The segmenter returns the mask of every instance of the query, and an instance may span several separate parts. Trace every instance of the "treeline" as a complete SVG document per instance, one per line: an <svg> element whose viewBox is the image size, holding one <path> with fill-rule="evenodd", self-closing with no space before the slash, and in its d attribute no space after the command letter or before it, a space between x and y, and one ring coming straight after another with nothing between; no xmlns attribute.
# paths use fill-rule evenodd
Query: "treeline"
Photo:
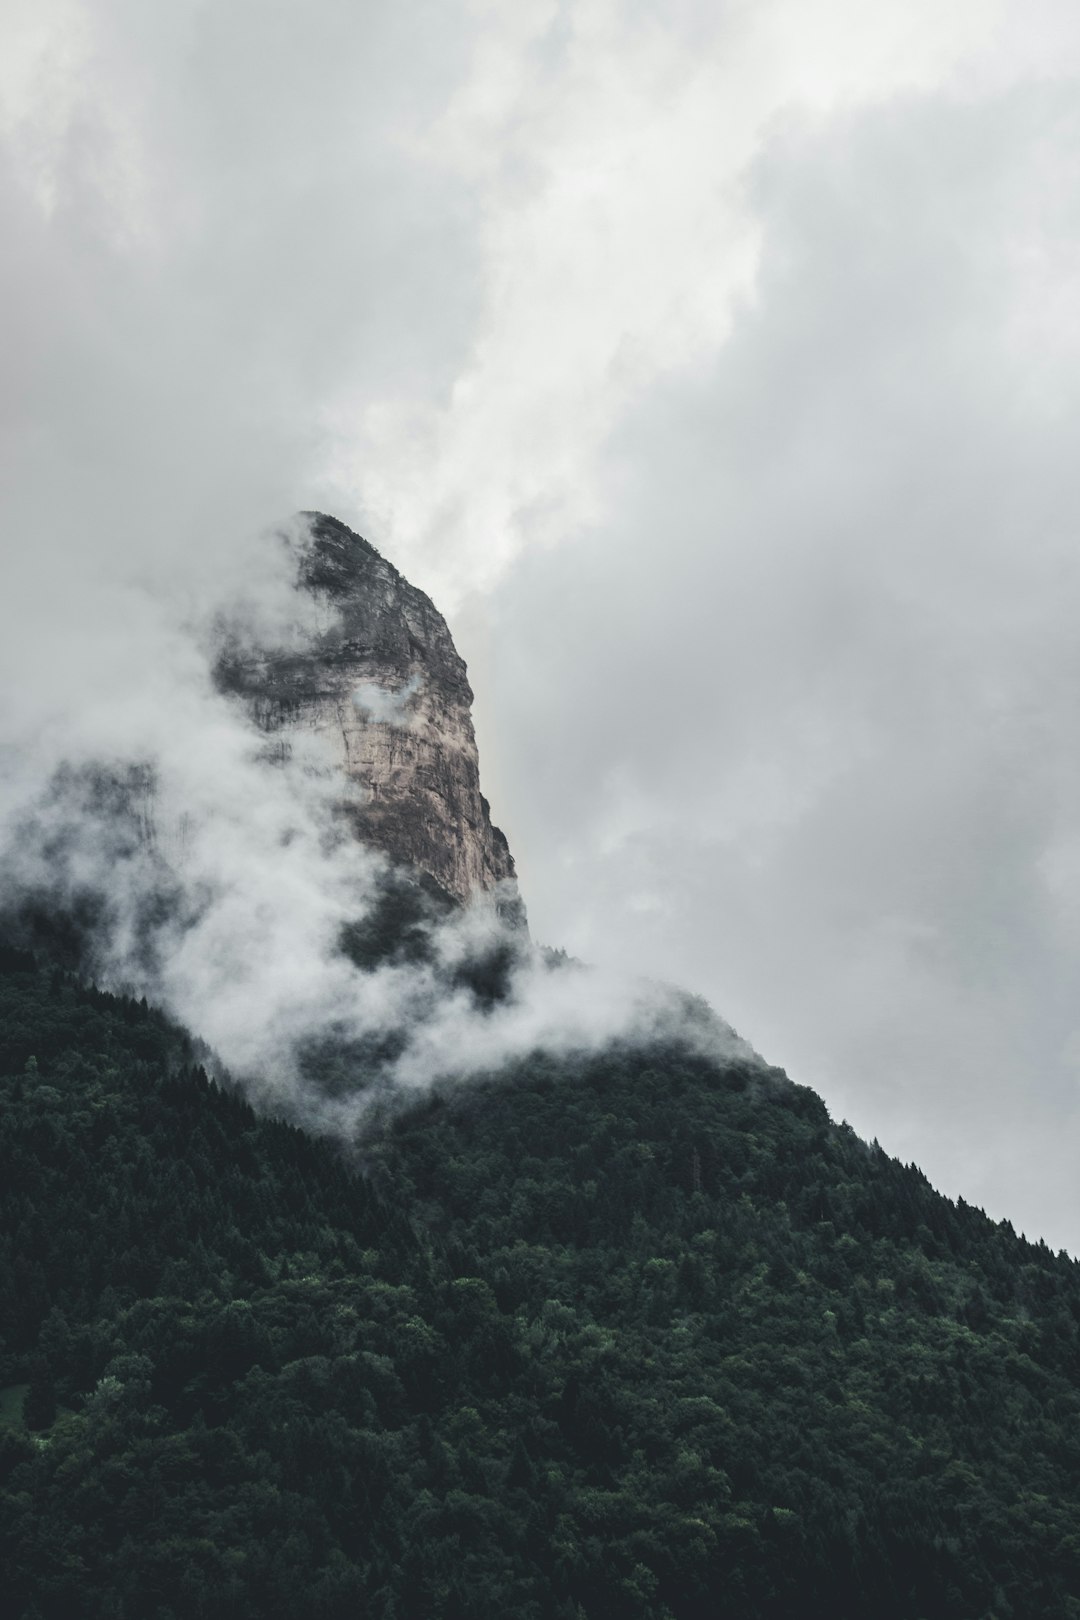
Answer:
<svg viewBox="0 0 1080 1620"><path fill-rule="evenodd" d="M771 1070L710 1064L677 1048L619 1049L580 1063L537 1058L491 1082L460 1086L373 1121L359 1157L265 1116L206 1078L186 1037L146 1005L98 993L18 952L0 952L0 1374L10 1421L0 1433L0 1613L12 1620L339 1620L503 1620L636 1620L959 1620L1080 1614L1080 1267L934 1192L923 1177L830 1123L820 1099Z"/></svg>

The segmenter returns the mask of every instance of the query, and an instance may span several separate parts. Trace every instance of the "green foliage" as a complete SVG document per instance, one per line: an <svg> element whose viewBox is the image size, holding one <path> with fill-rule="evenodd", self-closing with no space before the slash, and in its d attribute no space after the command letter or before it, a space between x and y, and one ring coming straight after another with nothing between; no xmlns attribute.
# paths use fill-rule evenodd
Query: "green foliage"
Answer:
<svg viewBox="0 0 1080 1620"><path fill-rule="evenodd" d="M432 962L430 928L453 913L455 903L427 873L416 875L392 866L382 877L372 903L363 918L343 926L339 946L360 969L371 969L389 962Z"/></svg>
<svg viewBox="0 0 1080 1620"><path fill-rule="evenodd" d="M5 1429L18 1430L24 1425L25 1400L29 1389L29 1383L19 1383L0 1388L0 1431Z"/></svg>
<svg viewBox="0 0 1080 1620"><path fill-rule="evenodd" d="M967 1620L1080 1615L1080 1272L1075 1264L934 1193L923 1176L831 1124L819 1099L772 1070L710 1064L675 1047L616 1051L582 1062L534 1059L496 1081L431 1094L407 1112L389 1112L364 1140L362 1166L208 1081L183 1034L145 1005L103 995L14 951L0 954L0 1384L28 1386L24 1425L0 1427L0 1613L12 1620L265 1620L334 1617L703 1620Z"/></svg>

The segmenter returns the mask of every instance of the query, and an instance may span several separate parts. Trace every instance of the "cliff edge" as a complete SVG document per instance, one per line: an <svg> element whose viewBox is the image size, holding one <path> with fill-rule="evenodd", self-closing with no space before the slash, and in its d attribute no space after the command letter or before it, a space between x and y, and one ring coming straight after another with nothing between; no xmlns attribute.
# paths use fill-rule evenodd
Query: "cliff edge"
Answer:
<svg viewBox="0 0 1080 1620"><path fill-rule="evenodd" d="M359 839L433 879L448 895L461 902L498 886L505 903L517 907L514 863L505 836L491 822L488 804L480 789L478 756L471 715L473 692L445 621L427 595L413 586L365 540L334 517L305 512L308 534L299 549L297 587L328 610L300 646L251 648L226 643L214 672L219 688L238 695L284 759L298 733L314 729L329 742L343 773L341 808Z"/></svg>

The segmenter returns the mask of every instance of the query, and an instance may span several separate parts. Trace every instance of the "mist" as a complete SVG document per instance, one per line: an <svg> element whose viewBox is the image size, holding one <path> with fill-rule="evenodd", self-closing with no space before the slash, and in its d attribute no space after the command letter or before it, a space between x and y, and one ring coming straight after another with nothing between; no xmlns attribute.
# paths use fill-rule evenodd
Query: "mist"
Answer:
<svg viewBox="0 0 1080 1620"><path fill-rule="evenodd" d="M51 950L101 984L160 1004L211 1048L212 1059L259 1102L315 1126L352 1134L373 1103L445 1080L496 1071L539 1050L556 1055L594 1051L614 1041L681 1040L723 1056L749 1052L719 1020L694 1017L687 998L658 984L550 960L515 919L514 894L478 893L467 906L437 905L381 852L358 841L339 814L344 784L338 761L317 731L297 732L286 750L276 750L243 704L218 690L213 669L227 647L302 648L327 627L335 609L327 596L297 587L307 524L300 518L236 553L246 564L243 585L223 577L224 595L163 599L150 590L122 595L123 625L79 644L78 677L56 687L48 722L5 748L0 769L0 882L13 938ZM349 949L404 898L413 909L408 937L374 953ZM395 695L362 684L356 697L380 724L399 725L415 680ZM118 673L106 652L121 635L149 655L149 680Z"/></svg>
<svg viewBox="0 0 1080 1620"><path fill-rule="evenodd" d="M208 678L215 625L289 620L288 563L265 541L298 509L331 511L367 537L444 611L471 671L485 792L514 852L537 935L613 971L687 984L866 1135L923 1166L939 1186L1056 1243L1080 1244L1075 1184L1078 801L1074 779L1075 482L1078 12L1062 0L967 0L955 5L770 0L749 10L680 0L661 17L628 0L359 8L336 1L149 10L129 0L11 0L0 55L0 307L5 365L0 394L0 740L4 826L36 882L93 769L154 769L154 847L118 857L97 832L69 845L63 881L107 869L116 885L173 884L186 923L152 942L161 995L214 1023L212 1038L241 1068L263 1064L217 980L201 988L196 938L228 959L229 941L274 941L245 971L272 1008L283 986L307 1029L356 989L332 942L377 881L363 852L334 845L319 758L276 778ZM102 970L135 983L147 922L117 919ZM417 970L381 981L369 1027L424 992ZM253 884L275 872L280 912L262 917ZM467 1018L479 1047L495 1025Z"/></svg>

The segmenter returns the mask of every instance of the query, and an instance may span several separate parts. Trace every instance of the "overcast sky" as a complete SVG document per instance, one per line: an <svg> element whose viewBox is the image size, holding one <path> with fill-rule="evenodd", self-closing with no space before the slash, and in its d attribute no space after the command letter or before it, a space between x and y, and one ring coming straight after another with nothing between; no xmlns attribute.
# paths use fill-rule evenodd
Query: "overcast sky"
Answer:
<svg viewBox="0 0 1080 1620"><path fill-rule="evenodd" d="M535 934L594 961L670 978L701 992L764 1054L822 1093L835 1115L1017 1228L1080 1252L1080 461L1080 11L1073 0L693 0L551 3L137 0L6 0L0 15L0 413L5 603L0 605L6 736L24 736L92 670L100 702L153 663L153 641L124 637L123 592L207 595L250 565L250 535L297 507L324 507L355 525L444 608L471 668L486 789L515 851Z"/></svg>

